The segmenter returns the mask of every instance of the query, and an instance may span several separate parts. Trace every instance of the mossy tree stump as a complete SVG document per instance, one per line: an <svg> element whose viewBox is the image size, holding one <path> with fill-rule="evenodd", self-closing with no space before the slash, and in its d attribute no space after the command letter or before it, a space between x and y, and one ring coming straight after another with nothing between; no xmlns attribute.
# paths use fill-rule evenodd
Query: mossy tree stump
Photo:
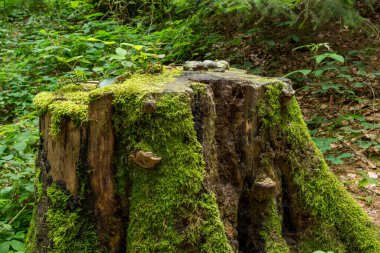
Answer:
<svg viewBox="0 0 380 253"><path fill-rule="evenodd" d="M317 251L380 253L380 240L379 231L329 170L321 154L312 141L290 86L280 80L247 75L240 71L228 71L224 73L195 72L182 72L178 70L166 70L161 76L135 75L124 83L100 88L70 85L55 93L40 93L35 100L35 105L40 114L41 139L37 162L37 203L28 237L29 252L282 252L298 252L305 253Z"/></svg>

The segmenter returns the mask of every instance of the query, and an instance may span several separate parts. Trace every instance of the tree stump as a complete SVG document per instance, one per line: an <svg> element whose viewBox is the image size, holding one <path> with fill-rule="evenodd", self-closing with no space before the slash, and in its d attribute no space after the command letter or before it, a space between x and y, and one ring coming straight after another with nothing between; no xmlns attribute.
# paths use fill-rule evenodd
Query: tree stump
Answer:
<svg viewBox="0 0 380 253"><path fill-rule="evenodd" d="M310 253L318 250L342 252L380 253L380 233L364 212L329 169L321 153L313 143L290 85L278 79L270 79L246 74L242 71L234 70L218 73L172 69L161 75L135 75L123 83L97 88L86 85L69 85L54 93L40 93L34 103L40 114L40 145L37 160L36 208L28 236L28 252L245 252L291 252Z"/></svg>

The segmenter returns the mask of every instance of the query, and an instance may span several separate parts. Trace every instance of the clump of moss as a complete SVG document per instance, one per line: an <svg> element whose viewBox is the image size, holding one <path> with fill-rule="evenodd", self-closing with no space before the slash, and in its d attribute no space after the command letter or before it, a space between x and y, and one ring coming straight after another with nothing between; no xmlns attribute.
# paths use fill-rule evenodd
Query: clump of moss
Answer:
<svg viewBox="0 0 380 253"><path fill-rule="evenodd" d="M176 81L175 80L182 71L179 69L174 69L172 70L165 70L162 74L158 75L146 74L135 74L120 84L110 85L103 88L96 89L90 92L90 100L95 100L99 97L109 94L113 94L115 97L115 103L117 103L117 97L123 98L123 96L139 91L136 94L142 95L148 93L153 93L162 90L166 84Z"/></svg>
<svg viewBox="0 0 380 253"><path fill-rule="evenodd" d="M49 105L51 105L57 97L57 95L51 92L42 92L38 94L37 94L33 100L33 104L35 109L38 113L42 115L48 111Z"/></svg>
<svg viewBox="0 0 380 253"><path fill-rule="evenodd" d="M41 199L43 195L43 186L39 179L41 174L41 170L37 168L36 169L35 183L36 193L36 199L38 203Z"/></svg>
<svg viewBox="0 0 380 253"><path fill-rule="evenodd" d="M267 214L264 222L262 231L259 233L265 242L265 252L270 253L290 253L290 250L285 240L282 235L282 218L279 214L279 212L277 209L275 200L272 200L270 204L269 213Z"/></svg>
<svg viewBox="0 0 380 253"><path fill-rule="evenodd" d="M281 102L280 96L282 92L282 88L284 84L280 82L275 83L264 86L266 87L266 94L265 99L261 100L259 100L257 105L258 113L259 116L262 121L264 126L267 127L274 126L279 124L281 120L281 107L280 100Z"/></svg>
<svg viewBox="0 0 380 253"><path fill-rule="evenodd" d="M335 227L331 226L328 222L322 221L313 221L306 230L300 233L300 241L298 247L300 250L300 252L313 252L317 250L322 250L326 252L330 251L336 253L344 253L349 252L344 244L340 239L339 234Z"/></svg>
<svg viewBox="0 0 380 253"><path fill-rule="evenodd" d="M63 122L68 118L72 120L77 127L87 122L88 120L88 105L79 103L76 103L72 101L57 101L49 106L49 111L51 114L51 127L50 132L54 137L60 133Z"/></svg>
<svg viewBox="0 0 380 253"><path fill-rule="evenodd" d="M50 133L52 136L56 136L60 133L62 125L67 119L72 120L76 126L80 126L88 122L88 105L91 100L95 100L98 96L103 96L107 94L122 94L132 92L137 89L147 92L154 92L160 90L169 82L174 81L176 76L181 72L178 68L170 71L165 71L160 75L135 74L121 84L112 85L102 88L96 89L94 85L88 85L84 84L80 85L74 84L70 84L62 87L56 92L41 92L34 98L33 103L36 111L41 115L46 113L50 113L52 118Z"/></svg>
<svg viewBox="0 0 380 253"><path fill-rule="evenodd" d="M207 85L203 83L200 83L195 82L191 83L191 88L195 94L205 94L207 90L206 89Z"/></svg>
<svg viewBox="0 0 380 253"><path fill-rule="evenodd" d="M28 230L25 241L26 242L25 245L28 253L29 252L34 252L36 247L36 239L37 235L36 222L37 211L37 207L35 206L33 210L32 218L30 222Z"/></svg>
<svg viewBox="0 0 380 253"><path fill-rule="evenodd" d="M283 87L278 84L268 86L265 99L259 109L259 114L268 121L264 126L278 129L280 138L288 148L288 156L291 167L291 176L293 184L297 187L297 202L301 203L303 212L312 216L315 220L319 221L324 220L331 230L337 229L336 236L340 238L331 238L335 240L341 240L351 252L356 252L371 253L380 252L380 236L379 231L369 219L368 217L342 185L328 167L321 153L312 141L310 134L304 121L299 107L295 98L292 99L286 109L281 109L281 91Z"/></svg>
<svg viewBox="0 0 380 253"><path fill-rule="evenodd" d="M38 94L33 100L34 106L39 114L42 115L48 112L51 114L51 124L50 132L54 137L60 133L62 125L66 119L72 120L76 126L80 126L88 121L88 112L89 96L88 92L76 91L77 92L57 93L43 92Z"/></svg>
<svg viewBox="0 0 380 253"><path fill-rule="evenodd" d="M52 240L53 244L51 252L61 253L68 252L76 253L89 252L99 252L97 236L95 226L89 219L87 215L78 207L71 206L70 203L74 202L71 195L65 190L60 187L55 183L47 189L47 194L50 204L46 218L46 222L48 229L48 235L50 240Z"/></svg>
<svg viewBox="0 0 380 253"><path fill-rule="evenodd" d="M216 202L215 197L204 188L203 183L205 168L201 147L197 140L191 111L190 98L189 94L172 92L160 94L151 94L147 92L150 88L134 84L130 87L114 94L115 113L114 123L120 146L124 154L118 167L119 182L128 182L131 186L130 209L129 223L127 233L127 252L230 252L231 248L227 241ZM128 159L128 154L137 149L148 149L163 158L158 168L149 171L139 167ZM154 114L144 114L141 109L144 102L153 96L156 101L157 109Z"/></svg>

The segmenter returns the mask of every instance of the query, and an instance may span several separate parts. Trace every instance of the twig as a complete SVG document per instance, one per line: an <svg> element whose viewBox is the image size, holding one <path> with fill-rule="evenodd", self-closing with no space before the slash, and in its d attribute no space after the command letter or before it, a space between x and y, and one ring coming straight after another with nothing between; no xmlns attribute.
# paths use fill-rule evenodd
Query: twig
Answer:
<svg viewBox="0 0 380 253"><path fill-rule="evenodd" d="M17 216L14 216L10 222L7 224L9 225L13 223L18 217L25 209L27 206L26 204L16 215ZM6 229L4 228L0 230L0 234L1 233Z"/></svg>
<svg viewBox="0 0 380 253"><path fill-rule="evenodd" d="M368 164L371 169L375 169L378 167L375 165L370 161L362 154L361 154L358 152L347 143L344 141L341 142L345 145L345 146L349 148L353 151L355 155L359 157L362 161Z"/></svg>

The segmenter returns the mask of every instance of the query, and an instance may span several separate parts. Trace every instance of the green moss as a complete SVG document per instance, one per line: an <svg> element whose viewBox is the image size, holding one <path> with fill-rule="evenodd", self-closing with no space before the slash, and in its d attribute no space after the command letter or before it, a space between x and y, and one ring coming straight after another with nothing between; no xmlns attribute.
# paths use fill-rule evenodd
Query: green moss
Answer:
<svg viewBox="0 0 380 253"><path fill-rule="evenodd" d="M135 74L121 84L110 85L103 88L93 90L90 94L90 100L95 100L99 97L109 94L113 94L116 98L115 103L117 103L117 97L123 99L123 97L129 94L137 92L136 94L142 95L148 93L153 93L162 90L167 83L174 82L176 78L182 72L178 68L170 71L166 70L162 74L158 75L140 74Z"/></svg>
<svg viewBox="0 0 380 253"><path fill-rule="evenodd" d="M40 201L43 195L43 187L42 183L39 179L41 174L41 170L37 168L36 167L35 183L36 193L36 197L37 203Z"/></svg>
<svg viewBox="0 0 380 253"><path fill-rule="evenodd" d="M74 101L56 101L49 106L49 111L51 114L51 127L50 132L54 137L60 133L62 125L67 118L71 119L78 128L80 126L88 121L88 105L72 102Z"/></svg>
<svg viewBox="0 0 380 253"><path fill-rule="evenodd" d="M336 229L327 222L321 221L313 221L307 230L300 233L300 242L298 246L300 252L313 252L317 250L322 250L326 252L330 251L336 253L344 253L352 251L347 251L346 247L340 239L339 234Z"/></svg>
<svg viewBox="0 0 380 253"><path fill-rule="evenodd" d="M47 189L47 195L49 199L50 205L47 212L46 221L49 239L53 241L52 252L61 253L71 252L73 253L94 252L100 252L98 249L98 244L95 226L89 219L87 215L78 207L72 207L70 206L74 201L69 193L65 190L60 189L55 183Z"/></svg>
<svg viewBox="0 0 380 253"><path fill-rule="evenodd" d="M66 119L71 119L76 126L80 126L88 121L88 105L89 101L87 92L70 92L62 94L60 93L56 93L42 92L35 97L33 102L36 110L40 115L42 115L48 112L51 114L51 125L50 132L54 137L60 133L62 125Z"/></svg>
<svg viewBox="0 0 380 253"><path fill-rule="evenodd" d="M37 207L36 205L33 210L32 218L29 225L28 232L26 238L26 244L27 252L33 252L36 247L36 231L37 233L36 227ZM43 195L43 186L39 179L40 178L41 170L37 168L34 170L36 171L35 178L35 184L36 194L35 198L36 200L36 204L40 202Z"/></svg>
<svg viewBox="0 0 380 253"><path fill-rule="evenodd" d="M181 70L176 69L169 71L164 71L163 74L158 75L136 74L132 76L123 83L122 84L112 85L103 88L95 89L94 85L81 84L81 85L71 84L64 86L56 92L44 92L40 93L34 98L33 103L36 111L41 115L46 113L50 113L52 118L50 133L53 137L59 134L63 123L68 119L72 120L77 127L78 127L88 122L88 105L90 101L107 94L111 94L120 95L132 92L136 90L148 92L154 92L163 89L164 85L175 80L175 77L181 73Z"/></svg>
<svg viewBox="0 0 380 253"><path fill-rule="evenodd" d="M264 222L263 228L260 234L265 242L265 253L290 253L290 250L285 240L282 235L282 218L279 214L275 200L273 200L270 205L269 213L267 215Z"/></svg>
<svg viewBox="0 0 380 253"><path fill-rule="evenodd" d="M25 239L25 245L28 253L29 252L35 252L37 239L36 241L37 233L36 224L37 208L36 206L35 206L33 210L32 218L29 225L28 232Z"/></svg>
<svg viewBox="0 0 380 253"><path fill-rule="evenodd" d="M353 198L330 170L327 165L321 153L312 141L311 137L304 121L296 99L292 98L286 110L281 110L280 97L282 87L277 84L269 86L266 95L266 100L259 109L260 115L265 116L268 123L267 126L279 129L281 138L289 148L287 154L291 167L291 174L292 180L297 189L297 198L301 205L304 212L312 216L316 221L326 221L326 224L337 231L338 240L342 241L350 251L355 252L370 253L380 252L380 237L379 230L374 226L365 213L358 205Z"/></svg>
<svg viewBox="0 0 380 253"><path fill-rule="evenodd" d="M145 100L151 99L151 95L147 93L146 87L135 85L114 94L114 101L116 109L114 120L116 130L124 156L120 158L118 169L118 182L126 182L131 185L130 212L129 223L127 233L127 252L230 252L231 248L228 244L216 202L215 197L206 191L202 184L205 172L205 165L202 154L202 149L196 138L190 104L190 96L185 93L169 93L161 95L155 95L157 110L155 114L143 114L141 108ZM142 169L127 159L128 155L136 149L150 150L163 159L159 167L153 170Z"/></svg>
<svg viewBox="0 0 380 253"><path fill-rule="evenodd" d="M48 111L49 105L51 105L57 97L57 95L53 93L49 92L42 92L38 94L37 94L33 100L33 104L35 109L38 113L42 115Z"/></svg>
<svg viewBox="0 0 380 253"><path fill-rule="evenodd" d="M194 93L197 94L204 94L206 93L206 89L207 85L203 83L197 83L195 82L190 85L190 86Z"/></svg>
<svg viewBox="0 0 380 253"><path fill-rule="evenodd" d="M258 114L263 123L264 127L267 127L279 125L281 118L281 101L280 97L282 92L283 84L282 82L277 82L266 86L266 90L265 99L259 100L257 104Z"/></svg>

